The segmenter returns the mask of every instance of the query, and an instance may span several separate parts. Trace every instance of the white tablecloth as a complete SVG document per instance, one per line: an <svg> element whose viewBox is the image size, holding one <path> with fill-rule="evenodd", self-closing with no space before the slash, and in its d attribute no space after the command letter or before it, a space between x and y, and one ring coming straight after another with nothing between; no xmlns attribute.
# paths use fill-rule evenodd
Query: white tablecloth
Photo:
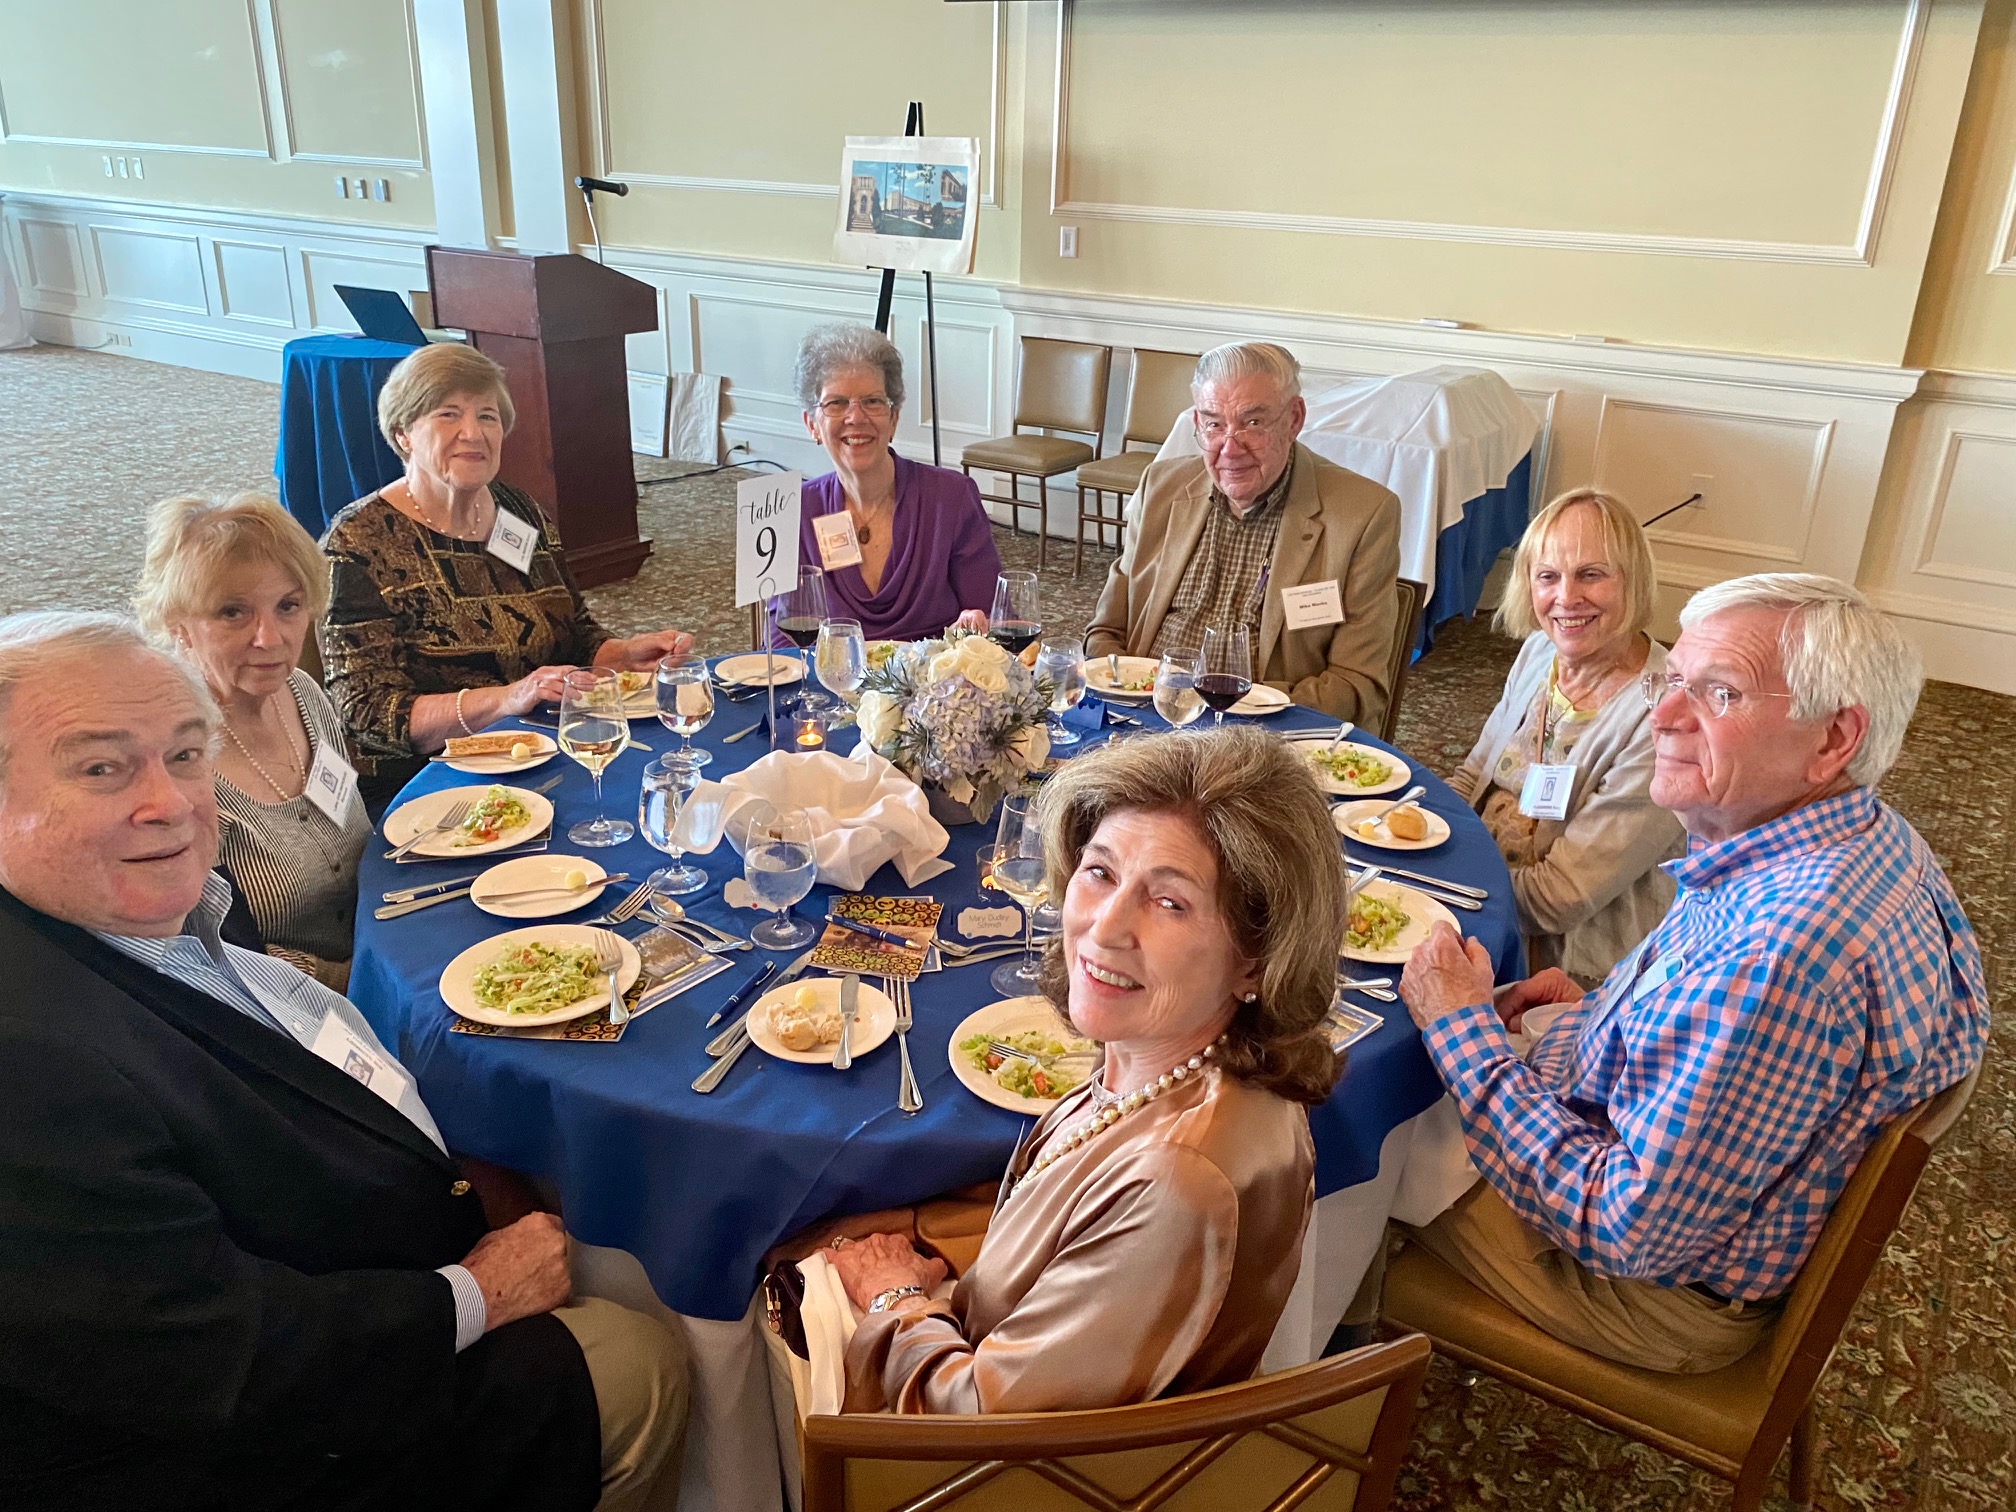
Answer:
<svg viewBox="0 0 2016 1512"><path fill-rule="evenodd" d="M1446 527L1461 522L1466 503L1501 486L1533 446L1539 422L1502 376L1487 370L1442 365L1416 374L1356 381L1307 398L1308 417L1300 440L1318 455L1391 489L1401 501L1400 573L1434 588L1437 538ZM1182 412L1156 458L1201 454L1189 409Z"/></svg>
<svg viewBox="0 0 2016 1512"><path fill-rule="evenodd" d="M577 1243L574 1248L574 1288L581 1293L602 1296L659 1318L686 1339L691 1363L691 1409L678 1502L679 1512L771 1512L800 1503L789 1384L773 1383L758 1296L738 1323L697 1319L670 1312L654 1296L640 1264L627 1252ZM1362 1280L1390 1217L1421 1225L1443 1211L1477 1179L1465 1152L1453 1104L1446 1097L1424 1113L1393 1129L1382 1144L1379 1172L1373 1179L1318 1200L1305 1239L1301 1270L1261 1366L1271 1373L1317 1358ZM672 1508L670 1495L659 1498L662 1512Z"/></svg>

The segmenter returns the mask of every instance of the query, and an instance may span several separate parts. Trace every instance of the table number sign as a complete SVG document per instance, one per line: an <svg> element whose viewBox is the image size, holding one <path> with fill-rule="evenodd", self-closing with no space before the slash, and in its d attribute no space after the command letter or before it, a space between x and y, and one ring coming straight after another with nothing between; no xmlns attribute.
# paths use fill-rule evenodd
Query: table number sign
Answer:
<svg viewBox="0 0 2016 1512"><path fill-rule="evenodd" d="M799 527L802 497L802 475L794 472L746 479L737 485L736 604L738 608L795 588L799 569Z"/></svg>
<svg viewBox="0 0 2016 1512"><path fill-rule="evenodd" d="M485 547L490 553L522 573L528 570L539 536L537 526L500 507L496 509L493 527Z"/></svg>

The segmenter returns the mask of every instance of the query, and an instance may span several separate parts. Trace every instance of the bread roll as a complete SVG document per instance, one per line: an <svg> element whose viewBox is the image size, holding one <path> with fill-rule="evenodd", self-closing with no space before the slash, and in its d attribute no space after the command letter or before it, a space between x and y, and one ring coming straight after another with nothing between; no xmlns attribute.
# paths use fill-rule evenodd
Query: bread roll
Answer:
<svg viewBox="0 0 2016 1512"><path fill-rule="evenodd" d="M1389 833L1397 839L1416 841L1427 839L1429 829L1425 814L1417 807L1409 803L1394 810L1386 816L1385 825Z"/></svg>

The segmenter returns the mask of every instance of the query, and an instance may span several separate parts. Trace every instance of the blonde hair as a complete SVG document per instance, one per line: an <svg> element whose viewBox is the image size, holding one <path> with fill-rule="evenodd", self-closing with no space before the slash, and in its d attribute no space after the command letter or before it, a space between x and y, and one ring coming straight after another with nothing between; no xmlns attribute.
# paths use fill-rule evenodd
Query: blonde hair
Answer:
<svg viewBox="0 0 2016 1512"><path fill-rule="evenodd" d="M1532 518L1516 549L1494 622L1498 629L1521 640L1543 629L1533 610L1531 576L1541 550L1568 510L1585 506L1595 510L1601 520L1607 559L1621 577L1624 593L1624 613L1629 633L1644 633L1652 623L1657 588L1656 565L1643 529L1630 509L1618 496L1592 488L1580 488L1559 495Z"/></svg>
<svg viewBox="0 0 2016 1512"><path fill-rule="evenodd" d="M503 366L471 346L444 342L420 347L396 365L378 394L378 425L388 443L403 461L410 453L399 438L420 418L453 395L463 393L494 398L506 436L515 426L515 411Z"/></svg>
<svg viewBox="0 0 2016 1512"><path fill-rule="evenodd" d="M328 563L312 538L276 501L257 494L245 493L222 499L190 494L162 500L150 511L145 560L134 602L134 611L144 629L158 641L166 641L174 624L201 614L210 604L217 580L226 568L249 562L269 562L289 573L299 582L309 622L319 620L329 603Z"/></svg>
<svg viewBox="0 0 2016 1512"><path fill-rule="evenodd" d="M1259 729L1230 727L1216 731L1138 737L1077 757L1045 785L1041 811L1050 893L1061 899L1087 845L1107 816L1125 810L1173 814L1189 821L1217 863L1217 901L1235 949L1262 968L1257 1002L1237 1004L1217 1061L1228 1074L1292 1101L1311 1105L1327 1098L1342 1068L1322 1025L1334 998L1336 955L1349 912L1343 865L1327 805L1307 765L1281 741ZM1051 942L1043 965L1043 991L1068 1019L1067 969L1060 940Z"/></svg>

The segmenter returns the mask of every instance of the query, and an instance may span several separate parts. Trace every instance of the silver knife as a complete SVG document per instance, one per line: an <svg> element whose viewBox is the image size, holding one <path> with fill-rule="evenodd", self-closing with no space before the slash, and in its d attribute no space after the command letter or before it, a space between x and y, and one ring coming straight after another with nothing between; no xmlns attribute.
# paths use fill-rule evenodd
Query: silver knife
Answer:
<svg viewBox="0 0 2016 1512"><path fill-rule="evenodd" d="M467 896L471 890L470 886L465 885L450 891L437 893L396 903L384 905L374 910L373 917L379 920L387 920L426 909L435 905Z"/></svg>
<svg viewBox="0 0 2016 1512"><path fill-rule="evenodd" d="M739 1058L749 1047L751 1041L746 1031L738 1020L736 1037L708 1070L703 1073L691 1083L691 1089L697 1093L706 1094L715 1089L725 1077Z"/></svg>
<svg viewBox="0 0 2016 1512"><path fill-rule="evenodd" d="M857 1015L859 979L856 973L847 973L842 977L840 991L841 1029L839 1043L831 1063L834 1069L846 1070L851 1067L851 1032Z"/></svg>
<svg viewBox="0 0 2016 1512"><path fill-rule="evenodd" d="M706 1053L716 1056L724 1055L731 1047L737 1035L746 1033L747 1010L706 1045ZM790 963L770 981L768 989L772 992L794 980L804 972L817 948L816 944L812 949L804 952Z"/></svg>
<svg viewBox="0 0 2016 1512"><path fill-rule="evenodd" d="M417 885L413 887L388 890L381 895L381 902L389 904L405 902L432 893L458 887L466 887L473 884L479 874L473 874L464 877L426 884Z"/></svg>

